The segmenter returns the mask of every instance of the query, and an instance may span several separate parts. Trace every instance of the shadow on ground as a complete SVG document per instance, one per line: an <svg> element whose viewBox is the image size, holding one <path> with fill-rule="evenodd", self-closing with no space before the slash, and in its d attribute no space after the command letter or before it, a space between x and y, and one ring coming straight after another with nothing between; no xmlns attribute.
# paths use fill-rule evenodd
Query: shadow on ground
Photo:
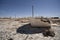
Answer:
<svg viewBox="0 0 60 40"><path fill-rule="evenodd" d="M31 34L42 33L49 28L34 28L30 26L32 25L28 24L25 24L27 25L24 25L20 27L16 30L17 33L26 34Z"/></svg>
<svg viewBox="0 0 60 40"><path fill-rule="evenodd" d="M45 31L51 28L50 27L46 28L45 26L45 28L41 27L37 28L32 27L30 24L25 24L27 25L24 25L20 27L16 30L17 33L26 34L35 34L42 33L44 37L45 36L48 37L49 36L54 37L55 35L56 34L52 31Z"/></svg>

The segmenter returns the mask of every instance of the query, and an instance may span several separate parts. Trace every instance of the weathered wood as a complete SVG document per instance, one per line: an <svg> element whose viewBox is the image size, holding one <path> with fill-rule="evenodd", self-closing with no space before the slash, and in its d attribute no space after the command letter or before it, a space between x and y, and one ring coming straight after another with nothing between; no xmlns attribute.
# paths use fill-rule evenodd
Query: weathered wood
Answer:
<svg viewBox="0 0 60 40"><path fill-rule="evenodd" d="M41 19L40 19L31 19L30 22L32 27L50 27L52 25L48 22L41 21Z"/></svg>

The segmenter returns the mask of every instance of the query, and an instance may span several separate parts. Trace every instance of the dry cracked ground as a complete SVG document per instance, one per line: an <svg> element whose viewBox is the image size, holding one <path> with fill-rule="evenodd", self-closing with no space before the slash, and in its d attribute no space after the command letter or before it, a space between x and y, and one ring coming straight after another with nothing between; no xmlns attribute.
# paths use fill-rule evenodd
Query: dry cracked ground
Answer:
<svg viewBox="0 0 60 40"><path fill-rule="evenodd" d="M52 28L54 29L55 35L54 37L49 37L51 36L46 37L40 32L39 31L42 29L37 28L30 28L30 25L28 28L28 24L27 26L24 24L27 24L27 23L21 23L20 21L8 20L6 21L0 21L0 40L60 40L60 27L58 26L53 26ZM38 32L36 30L38 29ZM26 26L22 26L24 25L25 25Z"/></svg>

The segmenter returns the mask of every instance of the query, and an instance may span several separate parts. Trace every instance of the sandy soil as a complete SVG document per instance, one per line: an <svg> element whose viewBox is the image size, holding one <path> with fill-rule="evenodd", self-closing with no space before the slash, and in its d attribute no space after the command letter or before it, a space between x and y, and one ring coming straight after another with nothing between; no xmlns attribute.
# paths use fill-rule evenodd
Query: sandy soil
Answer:
<svg viewBox="0 0 60 40"><path fill-rule="evenodd" d="M28 23L20 23L19 21L9 20L11 21L6 20L8 21L0 21L0 40L13 40L11 39L16 40L60 40L60 27L59 26L55 27L57 26L52 26L53 31L54 29L55 35L54 37L49 37L51 36L46 37L41 33L43 32L39 32L39 30L42 30L38 28L33 28L27 27L26 29L26 26L22 26ZM38 33L36 30L38 29ZM19 31L21 32L18 32ZM35 31L35 32L34 33L34 31Z"/></svg>

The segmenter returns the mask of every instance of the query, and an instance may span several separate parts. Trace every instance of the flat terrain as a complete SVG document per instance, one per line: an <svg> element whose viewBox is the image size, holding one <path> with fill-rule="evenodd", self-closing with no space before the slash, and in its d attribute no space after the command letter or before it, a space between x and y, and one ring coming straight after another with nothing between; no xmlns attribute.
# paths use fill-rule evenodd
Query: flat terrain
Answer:
<svg viewBox="0 0 60 40"><path fill-rule="evenodd" d="M28 25L27 26L25 24L27 24L29 23L21 23L20 21L10 20L0 20L0 40L13 40L11 39L16 40L60 40L60 26L52 26L53 31L54 29L55 35L54 37L49 37L51 36L46 37L40 32L39 31L41 28L40 29L38 28L33 28L35 29L31 28L30 29L30 25L29 28ZM36 30L38 29L38 33ZM26 26L22 26L24 25L25 25ZM34 33L34 31L35 31L35 32Z"/></svg>

